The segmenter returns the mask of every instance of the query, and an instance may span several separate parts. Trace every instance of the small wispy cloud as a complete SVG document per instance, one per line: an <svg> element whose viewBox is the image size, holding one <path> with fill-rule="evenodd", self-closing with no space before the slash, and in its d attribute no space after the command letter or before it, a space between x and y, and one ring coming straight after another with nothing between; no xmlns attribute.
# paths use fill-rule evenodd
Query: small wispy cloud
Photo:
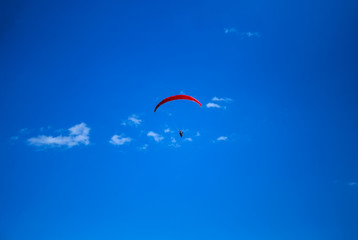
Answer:
<svg viewBox="0 0 358 240"><path fill-rule="evenodd" d="M222 107L218 104L214 103L209 102L211 103L207 103L206 106L208 108L220 108Z"/></svg>
<svg viewBox="0 0 358 240"><path fill-rule="evenodd" d="M23 128L18 130L18 134L21 136L28 135L34 132L35 130L36 129Z"/></svg>
<svg viewBox="0 0 358 240"><path fill-rule="evenodd" d="M65 136L59 135L61 136L51 136L39 135L38 137L34 137L27 140L27 141L30 145L37 146L48 146L57 147L66 146L70 148L71 147L76 146L81 144L86 145L90 144L89 137L90 128L87 127L85 123L80 123L68 129L69 133L69 135Z"/></svg>
<svg viewBox="0 0 358 240"><path fill-rule="evenodd" d="M128 143L132 141L132 138L128 137L124 137L120 135L113 135L110 141L109 142L114 145L124 145L122 144Z"/></svg>
<svg viewBox="0 0 358 240"><path fill-rule="evenodd" d="M227 35L233 35L238 36L241 38L239 39L250 38L258 38L262 36L257 32L248 31L244 32L239 32L236 28L232 27L227 27L229 28L224 28L224 33Z"/></svg>
<svg viewBox="0 0 358 240"><path fill-rule="evenodd" d="M123 121L122 125L127 126L125 125L130 125L139 126L142 122L142 121L137 115L133 114L134 115L129 116L127 120Z"/></svg>
<svg viewBox="0 0 358 240"><path fill-rule="evenodd" d="M187 141L192 142L193 141L192 138L185 138L184 141Z"/></svg>
<svg viewBox="0 0 358 240"><path fill-rule="evenodd" d="M171 147L177 148L181 147L181 145L177 143L176 139L173 137L171 137L171 144L168 145Z"/></svg>
<svg viewBox="0 0 358 240"><path fill-rule="evenodd" d="M153 137L153 139L157 142L159 142L165 138L163 137L159 134L152 131L149 131L147 134L148 137Z"/></svg>
<svg viewBox="0 0 358 240"><path fill-rule="evenodd" d="M142 120L137 117L139 116L133 115L129 117L128 116L128 120L135 124L136 125L140 125L142 121Z"/></svg>
<svg viewBox="0 0 358 240"><path fill-rule="evenodd" d="M225 102L230 102L233 100L230 98L222 98L214 97L213 96L212 101Z"/></svg>
<svg viewBox="0 0 358 240"><path fill-rule="evenodd" d="M232 27L228 28L224 28L224 33L227 34L237 34L237 29Z"/></svg>
<svg viewBox="0 0 358 240"><path fill-rule="evenodd" d="M24 133L28 131L28 128L23 128L19 130L19 133Z"/></svg>
<svg viewBox="0 0 358 240"><path fill-rule="evenodd" d="M200 132L198 131L196 134L197 138L198 137L200 136Z"/></svg>
<svg viewBox="0 0 358 240"><path fill-rule="evenodd" d="M348 185L349 186L353 187L354 186L358 186L358 183L356 182L349 182Z"/></svg>
<svg viewBox="0 0 358 240"><path fill-rule="evenodd" d="M10 141L17 141L19 138L19 136L12 136L11 138L10 136Z"/></svg>
<svg viewBox="0 0 358 240"><path fill-rule="evenodd" d="M226 97L221 97L221 98L214 96L211 100L214 102L208 102L210 103L206 104L207 108L216 108L227 109L227 106L224 106L228 103L232 102L233 100L233 99ZM220 105L218 104L219 102L220 104Z"/></svg>
<svg viewBox="0 0 358 240"><path fill-rule="evenodd" d="M46 130L48 130L52 127L50 126L46 126L48 127L42 127L40 128L40 132L42 132Z"/></svg>
<svg viewBox="0 0 358 240"><path fill-rule="evenodd" d="M225 141L229 138L225 136L221 136L217 138L217 141Z"/></svg>
<svg viewBox="0 0 358 240"><path fill-rule="evenodd" d="M261 35L257 32L243 32L240 34L242 38L259 38Z"/></svg>
<svg viewBox="0 0 358 240"><path fill-rule="evenodd" d="M144 146L139 147L139 150L146 150L147 149L149 145L147 144L142 145Z"/></svg>
<svg viewBox="0 0 358 240"><path fill-rule="evenodd" d="M165 130L164 128L164 133L169 133L170 132L170 128L166 128Z"/></svg>

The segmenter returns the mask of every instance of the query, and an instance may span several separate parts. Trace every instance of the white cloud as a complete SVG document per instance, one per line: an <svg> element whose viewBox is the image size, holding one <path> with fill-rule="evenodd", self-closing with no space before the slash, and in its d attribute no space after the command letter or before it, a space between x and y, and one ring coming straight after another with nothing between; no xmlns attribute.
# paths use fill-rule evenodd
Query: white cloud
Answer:
<svg viewBox="0 0 358 240"><path fill-rule="evenodd" d="M237 33L237 29L232 27L228 28L224 28L224 33L227 34L236 34Z"/></svg>
<svg viewBox="0 0 358 240"><path fill-rule="evenodd" d="M122 123L122 125L126 126L127 124L132 125L139 126L142 122L141 118L140 120L139 117L137 115L133 114L134 115L129 116L127 120Z"/></svg>
<svg viewBox="0 0 358 240"><path fill-rule="evenodd" d="M149 145L147 144L142 145L144 146L139 147L139 150L146 150L147 149Z"/></svg>
<svg viewBox="0 0 358 240"><path fill-rule="evenodd" d="M350 182L349 181L348 186L358 186L358 183L356 182Z"/></svg>
<svg viewBox="0 0 358 240"><path fill-rule="evenodd" d="M183 140L191 142L193 141L192 138L186 138Z"/></svg>
<svg viewBox="0 0 358 240"><path fill-rule="evenodd" d="M258 38L262 36L257 32L253 32L249 31L245 32L239 32L236 28L232 27L228 27L230 28L224 28L224 33L228 35L232 35L239 36L242 38L240 39L249 38Z"/></svg>
<svg viewBox="0 0 358 240"><path fill-rule="evenodd" d="M171 144L168 145L171 147L177 148L181 147L181 145L177 143L176 139L173 137L171 137Z"/></svg>
<svg viewBox="0 0 358 240"><path fill-rule="evenodd" d="M200 136L200 133L199 130L196 134L197 137Z"/></svg>
<svg viewBox="0 0 358 240"><path fill-rule="evenodd" d="M129 117L128 116L128 120L132 122L136 125L140 125L142 121L142 120L137 117L139 116L133 115Z"/></svg>
<svg viewBox="0 0 358 240"><path fill-rule="evenodd" d="M113 135L110 141L109 142L114 145L123 145L123 144L131 142L133 140L129 137L123 137L119 135Z"/></svg>
<svg viewBox="0 0 358 240"><path fill-rule="evenodd" d="M257 32L242 32L240 35L243 37L252 38L254 37L259 38L261 35Z"/></svg>
<svg viewBox="0 0 358 240"><path fill-rule="evenodd" d="M31 138L27 140L30 145L39 146L49 146L58 147L63 146L72 147L81 144L87 145L90 143L89 140L89 134L90 128L87 127L85 123L81 123L79 124L74 126L68 129L70 133L69 134L68 136L64 136L60 135L55 137L51 136L39 135L41 136Z"/></svg>
<svg viewBox="0 0 358 240"><path fill-rule="evenodd" d="M209 103L205 105L207 106L205 107L210 108L221 108L221 106L215 103Z"/></svg>
<svg viewBox="0 0 358 240"><path fill-rule="evenodd" d="M168 128L164 130L164 133L169 133L170 132L170 128Z"/></svg>
<svg viewBox="0 0 358 240"><path fill-rule="evenodd" d="M223 103L228 103L232 101L234 101L230 98L219 98L215 96L215 97L212 98L212 101ZM226 106L219 105L218 103L209 102L206 106L208 107L206 108L221 108L226 109Z"/></svg>
<svg viewBox="0 0 358 240"><path fill-rule="evenodd" d="M76 125L70 128L69 127L70 135L88 135L90 129L88 127L87 128L85 123L81 123L81 124Z"/></svg>
<svg viewBox="0 0 358 240"><path fill-rule="evenodd" d="M148 135L146 136L153 137L156 142L159 142L165 138L163 137L157 133L153 132L154 131L150 131L146 134Z"/></svg>
<svg viewBox="0 0 358 240"><path fill-rule="evenodd" d="M212 101L219 101L226 102L230 102L233 100L230 98L222 98L214 97L213 96Z"/></svg>
<svg viewBox="0 0 358 240"><path fill-rule="evenodd" d="M225 136L221 136L217 138L217 141L225 141L229 138Z"/></svg>

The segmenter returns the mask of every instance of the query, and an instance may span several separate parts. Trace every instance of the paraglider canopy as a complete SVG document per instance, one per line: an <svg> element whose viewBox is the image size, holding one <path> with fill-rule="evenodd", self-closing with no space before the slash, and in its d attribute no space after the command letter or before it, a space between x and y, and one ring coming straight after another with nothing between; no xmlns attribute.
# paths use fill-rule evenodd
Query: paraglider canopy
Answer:
<svg viewBox="0 0 358 240"><path fill-rule="evenodd" d="M196 99L190 96L186 95L173 95L175 96L171 96L164 99L160 102L157 105L154 110L155 113L156 111L162 104L175 100L188 100L193 101L200 105L201 108L202 106L202 104Z"/></svg>

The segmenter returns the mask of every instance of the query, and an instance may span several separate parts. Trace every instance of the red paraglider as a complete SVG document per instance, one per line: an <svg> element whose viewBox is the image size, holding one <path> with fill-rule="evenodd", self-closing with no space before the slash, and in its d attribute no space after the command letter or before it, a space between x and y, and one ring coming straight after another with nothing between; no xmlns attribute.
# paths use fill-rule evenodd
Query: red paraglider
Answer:
<svg viewBox="0 0 358 240"><path fill-rule="evenodd" d="M202 106L202 104L196 99L190 96L186 95L173 95L175 96L171 96L164 99L160 102L157 105L154 110L155 113L156 111L162 104L175 100L188 100L193 101L200 105L201 108Z"/></svg>

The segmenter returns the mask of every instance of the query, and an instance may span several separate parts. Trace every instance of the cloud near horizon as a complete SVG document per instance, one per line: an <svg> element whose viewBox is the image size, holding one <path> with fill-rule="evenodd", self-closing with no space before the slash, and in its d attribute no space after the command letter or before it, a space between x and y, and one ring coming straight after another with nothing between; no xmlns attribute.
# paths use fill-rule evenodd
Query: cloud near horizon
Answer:
<svg viewBox="0 0 358 240"><path fill-rule="evenodd" d="M70 132L68 136L61 136L63 135L55 136L51 136L39 135L38 137L34 137L30 138L27 140L28 144L35 146L48 146L57 147L66 146L70 148L74 146L80 145L81 144L86 145L90 144L89 137L90 128L87 127L85 123L80 123L68 129L69 133Z"/></svg>

